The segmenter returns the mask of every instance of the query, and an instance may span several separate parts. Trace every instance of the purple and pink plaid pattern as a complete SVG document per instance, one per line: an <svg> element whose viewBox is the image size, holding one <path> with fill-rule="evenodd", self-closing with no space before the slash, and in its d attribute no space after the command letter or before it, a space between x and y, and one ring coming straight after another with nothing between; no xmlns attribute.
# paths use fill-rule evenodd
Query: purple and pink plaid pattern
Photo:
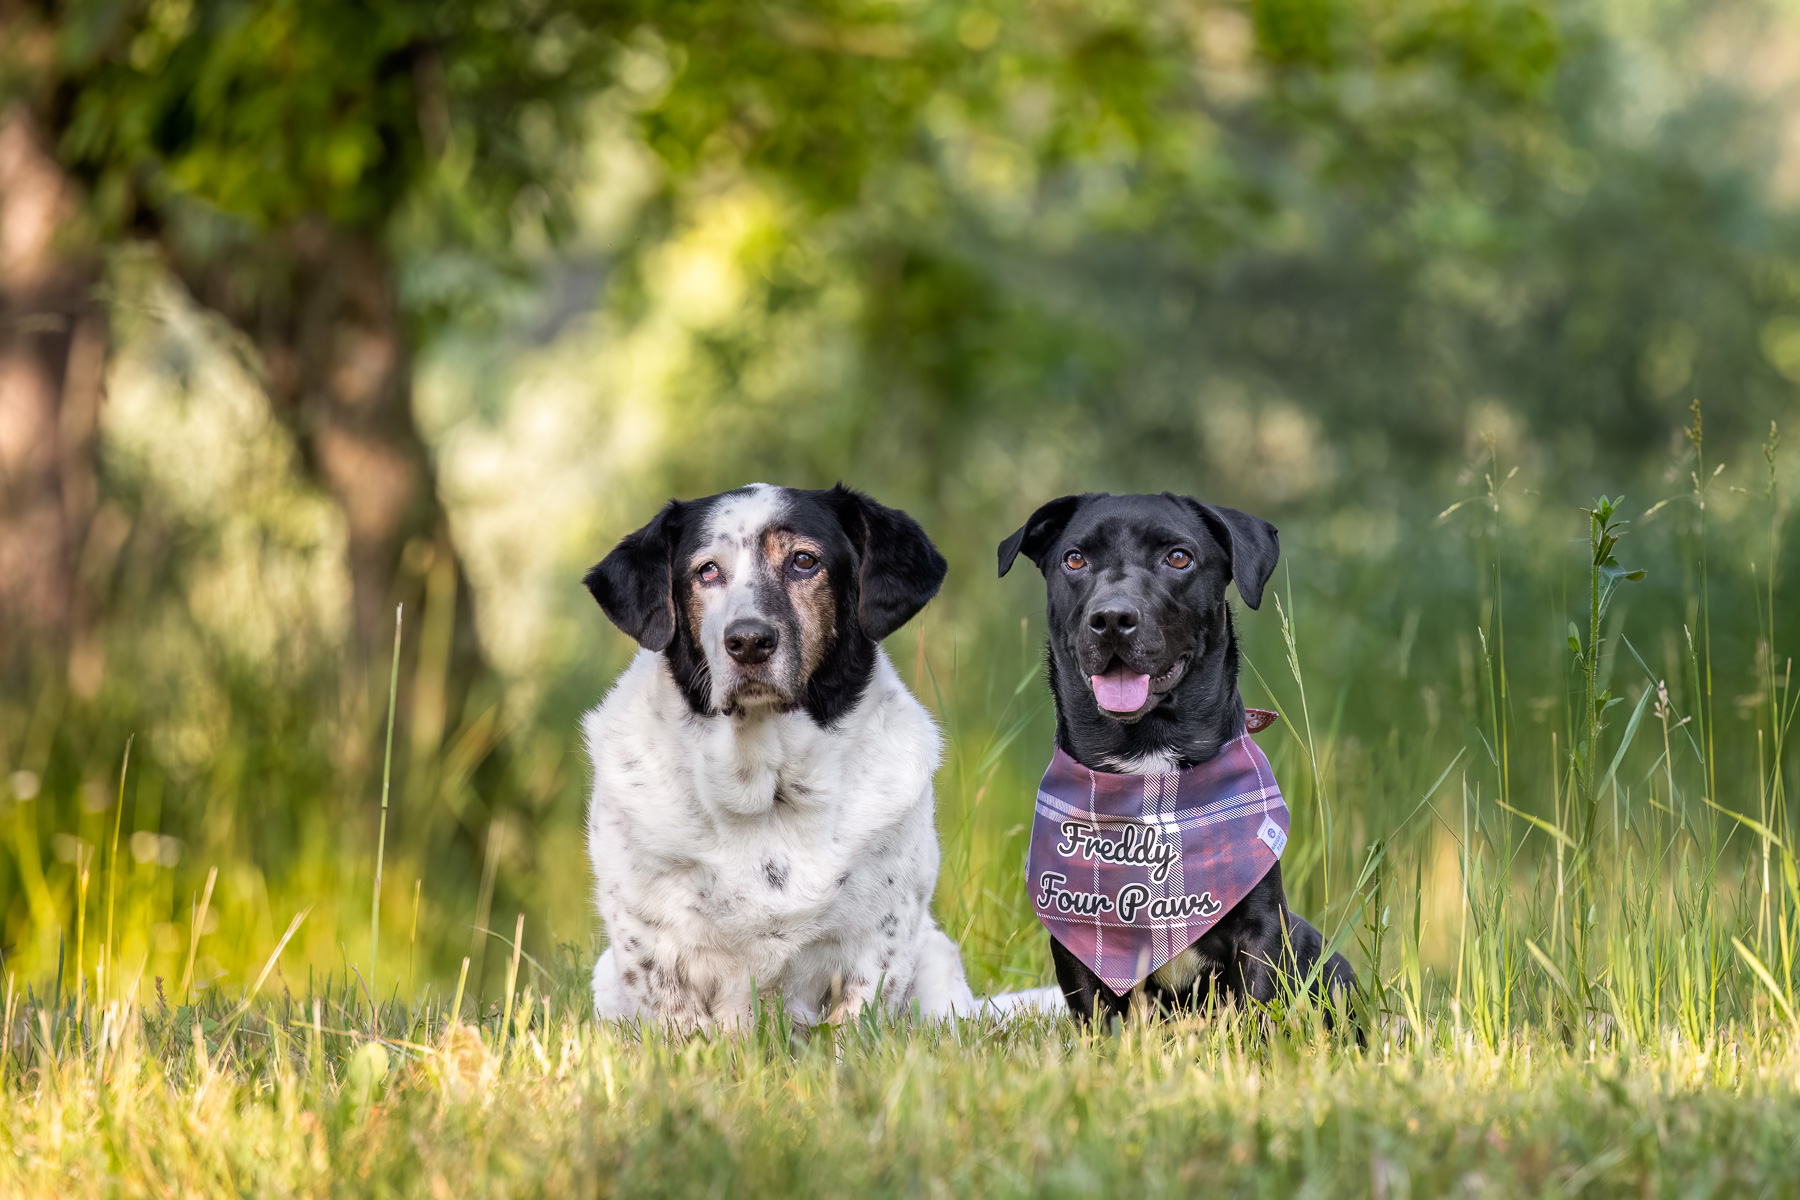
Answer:
<svg viewBox="0 0 1800 1200"><path fill-rule="evenodd" d="M1123 994L1200 938L1265 876L1285 845L1290 816L1265 757L1246 731L1227 744L1216 758L1177 773L1140 775L1092 771L1057 748L1038 790L1028 861L1028 876L1035 912L1052 935L1093 970L1115 993Z"/></svg>

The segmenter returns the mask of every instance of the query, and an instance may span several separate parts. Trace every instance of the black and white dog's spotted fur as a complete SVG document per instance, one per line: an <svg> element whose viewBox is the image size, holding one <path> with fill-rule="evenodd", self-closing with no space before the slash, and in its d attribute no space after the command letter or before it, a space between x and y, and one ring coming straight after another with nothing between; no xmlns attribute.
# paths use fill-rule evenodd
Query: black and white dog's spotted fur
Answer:
<svg viewBox="0 0 1800 1200"><path fill-rule="evenodd" d="M779 995L801 1020L842 1018L873 1002L938 1016L974 1011L958 950L933 921L929 907L939 868L932 787L941 741L930 715L905 688L879 643L936 595L947 565L915 520L851 490L801 491L759 484L705 499L671 503L590 571L585 581L606 614L643 648L583 726L595 774L587 830L598 904L610 941L592 976L596 1012L607 1018L647 1015L685 1027L737 1024Z"/></svg>
<svg viewBox="0 0 1800 1200"><path fill-rule="evenodd" d="M1048 673L1056 708L1058 742L1074 759L1093 770L1133 773L1170 772L1209 760L1243 727L1245 711L1238 687L1239 654L1226 589L1233 581L1247 606L1256 610L1279 553L1277 529L1257 517L1166 493L1159 495L1072 494L1046 503L999 546L999 573L1004 576L1020 553L1036 564L1045 576L1048 600ZM1193 1007L1210 999L1271 1001L1284 974L1295 980L1309 975L1325 950L1320 932L1288 909L1278 861L1256 887L1196 943L1148 977L1140 991L1158 1008ZM1077 1020L1128 1012L1132 998L1115 993L1053 937L1052 956L1061 990ZM1333 953L1317 973L1315 992L1353 993L1355 980L1344 956ZM1101 698L1136 705L1128 712L1102 708Z"/></svg>

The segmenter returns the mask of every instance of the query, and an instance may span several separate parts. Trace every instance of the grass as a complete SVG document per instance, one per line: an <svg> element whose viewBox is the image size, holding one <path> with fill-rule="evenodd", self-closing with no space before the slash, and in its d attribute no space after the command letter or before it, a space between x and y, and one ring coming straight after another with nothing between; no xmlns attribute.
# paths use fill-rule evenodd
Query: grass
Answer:
<svg viewBox="0 0 1800 1200"><path fill-rule="evenodd" d="M424 877L415 797L401 787L390 839L387 772L365 823L373 854L338 861L310 818L292 874L272 884L248 853L171 866L143 813L162 802L126 749L116 782L33 801L13 782L0 891L13 924L0 1052L0 1195L404 1194L408 1195L1049 1194L1496 1195L1800 1193L1800 888L1788 742L1799 706L1781 640L1793 632L1777 583L1786 517L1773 430L1758 479L1707 474L1697 412L1686 489L1641 511L1605 496L1574 513L1515 489L1490 441L1472 500L1447 509L1432 544L1466 546L1477 566L1476 608L1406 612L1396 660L1363 657L1382 608L1372 592L1335 604L1303 575L1282 576L1268 611L1244 617L1246 698L1290 718L1262 738L1295 815L1283 869L1291 900L1356 964L1366 1047L1297 1006L1082 1033L1065 1021L920 1025L871 1014L836 1028L797 1032L770 1008L745 1033L686 1037L595 1023L588 1014L589 917L493 903L519 869L496 817L478 851L477 941L441 912L477 889ZM1022 878L1028 798L1049 737L1031 617L1017 637L984 637L971 658L921 627L897 663L944 723L949 753L939 784L944 861L936 907L980 991L1046 982L1049 956ZM50 758L55 706L40 704L20 732L0 731L14 766ZM199 828L250 806L225 787ZM579 844L551 812L542 843ZM1544 552L1583 529L1578 559ZM374 880L368 942L353 934ZM53 812L61 853L41 852ZM384 871L411 894L383 896Z"/></svg>
<svg viewBox="0 0 1800 1200"><path fill-rule="evenodd" d="M1199 1190L1237 1195L1784 1195L1800 1187L1800 1056L1792 1030L1722 1025L1709 1040L1570 1048L1554 1037L1520 1032L1495 1051L1443 1020L1422 1036L1353 1051L1306 1020L1131 1023L1107 1036L1077 1036L1065 1022L923 1026L868 1019L794 1038L776 1013L743 1035L672 1039L655 1031L594 1024L574 974L545 993L526 992L506 1030L497 1016L462 1025L435 1011L390 1006L373 1015L347 991L235 1017L222 1003L164 1009L109 1005L78 1024L71 1009L39 1009L0 1100L0 1195L230 1195L1187 1195Z"/></svg>

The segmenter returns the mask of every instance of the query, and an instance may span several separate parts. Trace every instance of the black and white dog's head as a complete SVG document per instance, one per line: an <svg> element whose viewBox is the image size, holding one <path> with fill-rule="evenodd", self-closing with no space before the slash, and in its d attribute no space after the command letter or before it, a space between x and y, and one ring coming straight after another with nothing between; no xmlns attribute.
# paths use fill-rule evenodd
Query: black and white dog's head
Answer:
<svg viewBox="0 0 1800 1200"><path fill-rule="evenodd" d="M856 703L874 671L876 646L934 597L946 573L946 563L915 520L840 485L828 490L806 491L757 484L697 501L670 501L649 524L625 538L583 580L610 619L645 648L665 655L691 710L702 715L804 710L825 725Z"/></svg>
<svg viewBox="0 0 1800 1200"><path fill-rule="evenodd" d="M1170 494L1116 496L1092 493L1061 497L1044 505L999 547L999 571L1003 577L1021 552L1043 571L1047 587L1050 678L1058 709L1058 737L1067 750L1089 766L1119 766L1150 755L1195 762L1210 756L1242 715L1237 690L1237 656L1225 588L1234 580L1245 603L1255 610L1279 555L1277 530L1261 518Z"/></svg>

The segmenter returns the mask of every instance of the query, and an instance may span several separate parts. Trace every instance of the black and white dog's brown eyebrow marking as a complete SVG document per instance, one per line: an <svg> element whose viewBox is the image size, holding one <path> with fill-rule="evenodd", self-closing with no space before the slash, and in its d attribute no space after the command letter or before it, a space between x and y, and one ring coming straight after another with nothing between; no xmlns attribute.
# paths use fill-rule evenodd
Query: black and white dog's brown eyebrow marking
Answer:
<svg viewBox="0 0 1800 1200"><path fill-rule="evenodd" d="M795 615L800 635L800 666L803 676L810 678L836 641L838 611L829 567L824 565L825 548L817 541L781 527L771 527L762 533L762 565L771 577L784 581L786 599ZM795 571L791 565L801 555L810 555L821 564L809 572Z"/></svg>
<svg viewBox="0 0 1800 1200"><path fill-rule="evenodd" d="M821 491L802 491L757 484L700 501L671 501L651 523L627 537L585 577L589 589L616 624L646 647L663 653L696 715L764 708L803 709L826 724L853 703L873 664L873 648L935 595L947 566L916 521L843 486Z"/></svg>

